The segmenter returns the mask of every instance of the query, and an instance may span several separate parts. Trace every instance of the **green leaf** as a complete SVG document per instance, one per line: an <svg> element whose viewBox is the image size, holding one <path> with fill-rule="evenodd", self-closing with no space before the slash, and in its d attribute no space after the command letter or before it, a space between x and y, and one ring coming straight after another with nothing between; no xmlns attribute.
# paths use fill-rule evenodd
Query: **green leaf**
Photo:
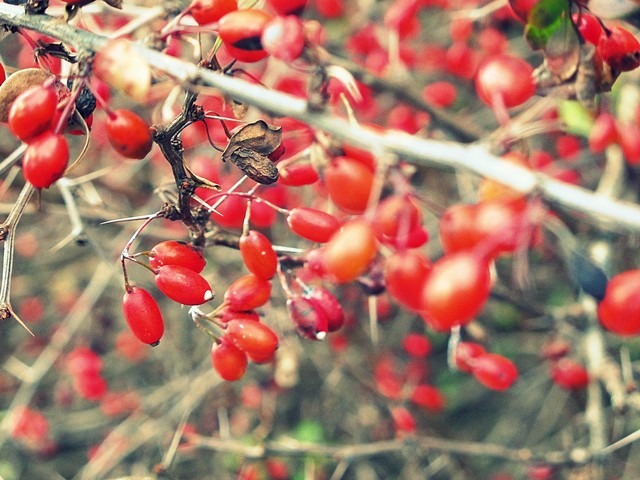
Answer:
<svg viewBox="0 0 640 480"><path fill-rule="evenodd" d="M561 102L558 107L558 115L565 125L569 133L580 135L586 138L589 136L594 120L593 116L589 110L583 105L577 101L566 100Z"/></svg>
<svg viewBox="0 0 640 480"><path fill-rule="evenodd" d="M572 21L569 2L560 0L541 0L533 9L529 16L529 21L525 30L525 37L533 50L542 50L544 54L546 67L551 72L562 80L567 80L576 72L580 57L579 39Z"/></svg>
<svg viewBox="0 0 640 480"><path fill-rule="evenodd" d="M562 26L563 21L563 17L570 13L568 2L559 0L541 0L531 11L529 15L528 23L525 30L525 37L534 50L544 49L552 35Z"/></svg>

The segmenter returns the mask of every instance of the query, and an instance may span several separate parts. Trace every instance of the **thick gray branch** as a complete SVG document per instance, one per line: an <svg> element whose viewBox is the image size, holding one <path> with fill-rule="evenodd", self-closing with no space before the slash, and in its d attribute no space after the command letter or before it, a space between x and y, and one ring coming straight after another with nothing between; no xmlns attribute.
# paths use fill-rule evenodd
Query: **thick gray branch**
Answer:
<svg viewBox="0 0 640 480"><path fill-rule="evenodd" d="M326 132L336 138L357 146L367 148L375 154L390 153L418 165L445 167L468 171L506 185L522 193L538 193L549 202L581 214L590 221L612 229L640 231L640 206L598 195L586 189L566 184L505 161L487 151L485 147L477 144L467 145L420 138L393 132L380 133L353 124L330 113L310 112L304 100L232 77L200 68L195 65L137 44L138 50L151 66L174 78L185 86L202 85L213 87L238 100L279 116L290 116ZM0 23L30 29L49 35L73 46L79 50L96 51L105 45L106 38L77 28L47 16L24 16L22 8L2 3L0 7Z"/></svg>

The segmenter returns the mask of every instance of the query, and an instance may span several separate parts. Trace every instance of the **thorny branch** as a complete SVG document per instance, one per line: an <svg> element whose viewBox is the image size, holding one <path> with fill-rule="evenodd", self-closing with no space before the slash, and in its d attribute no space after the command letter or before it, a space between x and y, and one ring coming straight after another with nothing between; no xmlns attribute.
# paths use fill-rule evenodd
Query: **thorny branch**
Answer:
<svg viewBox="0 0 640 480"><path fill-rule="evenodd" d="M515 190L525 194L537 193L548 202L584 215L588 220L615 230L640 230L640 206L598 195L586 189L567 184L544 175L510 163L489 152L481 143L462 145L456 143L420 138L395 132L391 133L379 133L324 112L309 111L306 101L281 92L273 91L247 81L204 69L192 64L140 45L136 44L137 51L152 67L172 77L189 89L197 90L199 86L215 87L235 99L276 115L287 116L300 120L331 135L335 138L359 147L367 148L377 155L389 153L417 165L450 168L471 172L509 186ZM95 52L104 46L108 39L65 23L46 15L25 15L22 8L0 3L0 22L8 27L23 27L51 36L69 44L77 49Z"/></svg>

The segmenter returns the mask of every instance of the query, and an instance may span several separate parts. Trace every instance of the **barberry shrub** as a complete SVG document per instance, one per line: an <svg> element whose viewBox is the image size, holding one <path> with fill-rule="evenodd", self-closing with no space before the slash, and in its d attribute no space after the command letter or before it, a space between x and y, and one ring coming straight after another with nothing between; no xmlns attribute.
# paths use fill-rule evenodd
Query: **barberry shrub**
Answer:
<svg viewBox="0 0 640 480"><path fill-rule="evenodd" d="M640 300L638 165L640 158L640 60L635 1L521 0L493 2L306 0L151 2L121 0L6 1L0 4L0 21L5 27L0 48L1 193L3 204L0 310L3 332L0 377L0 476L8 478L118 478L133 477L270 479L311 478L612 478L638 471L637 443Z"/></svg>

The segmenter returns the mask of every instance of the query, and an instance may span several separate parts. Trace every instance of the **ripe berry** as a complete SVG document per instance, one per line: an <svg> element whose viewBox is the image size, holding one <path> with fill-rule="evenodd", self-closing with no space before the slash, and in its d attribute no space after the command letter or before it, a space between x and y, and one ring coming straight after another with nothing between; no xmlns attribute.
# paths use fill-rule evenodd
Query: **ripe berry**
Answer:
<svg viewBox="0 0 640 480"><path fill-rule="evenodd" d="M540 0L509 0L508 3L510 8L515 16L522 22L527 23L529 14L531 11Z"/></svg>
<svg viewBox="0 0 640 480"><path fill-rule="evenodd" d="M325 338L328 330L328 319L323 310L317 307L313 301L300 295L294 295L287 299L287 309L296 329L300 336L312 340L321 340Z"/></svg>
<svg viewBox="0 0 640 480"><path fill-rule="evenodd" d="M374 178L374 172L361 162L349 157L343 156L334 158L324 170L324 176L325 186L330 198L334 204L342 210L348 213L358 214L363 213L367 206Z"/></svg>
<svg viewBox="0 0 640 480"><path fill-rule="evenodd" d="M102 372L103 365L101 357L88 347L81 347L83 346L75 348L66 355L65 360L65 369L73 376L78 376L96 374L96 375Z"/></svg>
<svg viewBox="0 0 640 480"><path fill-rule="evenodd" d="M509 359L500 355L492 353L486 353L475 358L471 364L472 369L472 373L481 384L490 389L500 391L505 390L511 387L518 377L518 371L514 363Z"/></svg>
<svg viewBox="0 0 640 480"><path fill-rule="evenodd" d="M514 251L518 246L524 224L523 219L526 202L519 198L513 200L487 200L474 205L459 204L449 207L442 216L439 225L439 235L445 252L451 253L479 248L484 250L489 259L501 253Z"/></svg>
<svg viewBox="0 0 640 480"><path fill-rule="evenodd" d="M597 45L597 49L603 61L609 64L615 75L621 72L635 70L640 64L640 43L634 35L629 31L617 25L612 27L601 36Z"/></svg>
<svg viewBox="0 0 640 480"><path fill-rule="evenodd" d="M309 0L267 0L267 4L275 11L280 15L284 16L289 15L298 15L298 16L302 14Z"/></svg>
<svg viewBox="0 0 640 480"><path fill-rule="evenodd" d="M281 16L276 16L265 26L261 36L261 43L265 51L270 55L286 62L291 62L297 59L302 55L305 45L305 35L304 26L302 22L298 17L290 15L285 17Z"/></svg>
<svg viewBox="0 0 640 480"><path fill-rule="evenodd" d="M73 387L80 396L86 400L95 401L99 400L104 397L108 390L108 385L105 379L100 374L88 374L75 377L73 383Z"/></svg>
<svg viewBox="0 0 640 480"><path fill-rule="evenodd" d="M640 334L640 269L634 269L625 271L616 275L610 279L606 289L605 296L598 306L598 316L601 323L607 330L622 336L630 336Z"/></svg>
<svg viewBox="0 0 640 480"><path fill-rule="evenodd" d="M617 142L618 140L618 131L615 118L613 115L607 112L601 112L596 118L589 132L588 142L590 150L595 153L601 153L609 146Z"/></svg>
<svg viewBox="0 0 640 480"><path fill-rule="evenodd" d="M150 128L146 121L132 111L124 109L117 109L109 113L105 124L106 128L107 138L114 149L124 157L132 159L142 159L149 153L153 144L153 140Z"/></svg>
<svg viewBox="0 0 640 480"><path fill-rule="evenodd" d="M62 135L55 134L50 131L46 131L37 137L31 140L25 152L22 164L22 168L25 179L35 187L40 189L49 187L64 175L69 159L69 148L66 138Z"/></svg>
<svg viewBox="0 0 640 480"><path fill-rule="evenodd" d="M142 342L154 346L158 344L164 332L164 324L161 312L157 303L148 291L139 287L129 287L125 293L122 301L122 305L124 316L133 334Z"/></svg>
<svg viewBox="0 0 640 480"><path fill-rule="evenodd" d="M462 372L469 374L472 372L472 367L474 360L480 356L485 354L486 352L483 346L474 342L461 342L457 344L455 351L455 360L456 368Z"/></svg>
<svg viewBox="0 0 640 480"><path fill-rule="evenodd" d="M261 36L265 27L273 17L269 14L259 9L250 8L250 9L235 10L223 16L219 21L219 27L218 32L226 47L230 54L238 60L244 62L252 63L264 59L268 54L263 48L261 41Z"/></svg>
<svg viewBox="0 0 640 480"><path fill-rule="evenodd" d="M287 166L279 169L279 182L284 185L297 187L316 183L320 178L316 169L311 164L305 163L307 164L296 164Z"/></svg>
<svg viewBox="0 0 640 480"><path fill-rule="evenodd" d="M224 297L224 303L234 310L241 311L252 310L261 306L269 301L271 294L271 284L268 280L259 277L253 274L249 274L239 278L232 283L226 291Z"/></svg>
<svg viewBox="0 0 640 480"><path fill-rule="evenodd" d="M243 376L246 370L248 362L247 355L244 351L238 348L225 337L223 337L220 343L214 343L211 350L211 358L213 367L220 377L227 381L237 381Z"/></svg>
<svg viewBox="0 0 640 480"><path fill-rule="evenodd" d="M402 343L403 349L407 352L409 356L417 358L423 358L427 356L430 352L432 347L430 342L428 338L424 335L415 333L408 333L404 338Z"/></svg>
<svg viewBox="0 0 640 480"><path fill-rule="evenodd" d="M163 265L179 265L199 273L205 268L206 261L200 250L189 244L172 240L168 240L156 244L151 250L149 256L149 264L153 269L157 269Z"/></svg>
<svg viewBox="0 0 640 480"><path fill-rule="evenodd" d="M581 12L573 14L572 18L582 37L585 41L597 46L601 37L605 33L602 25L598 18L591 14L583 10Z"/></svg>
<svg viewBox="0 0 640 480"><path fill-rule="evenodd" d="M202 25L218 21L221 18L228 13L229 13L238 9L237 0L193 0L188 8L189 12L198 24Z"/></svg>
<svg viewBox="0 0 640 480"><path fill-rule="evenodd" d="M313 242L323 243L328 242L331 238L340 228L340 223L338 219L332 215L323 211L305 207L297 207L291 209L287 218L287 222L292 231L298 235Z"/></svg>
<svg viewBox="0 0 640 480"><path fill-rule="evenodd" d="M414 311L420 311L423 305L422 298L422 294L423 286L431 269L431 264L427 257L419 251L409 250L396 252L385 260L384 276L387 290L391 297L403 306Z"/></svg>
<svg viewBox="0 0 640 480"><path fill-rule="evenodd" d="M34 86L41 85L46 81L53 77L51 73L39 68L26 68L17 71L8 77L0 86L0 122L7 122L11 106L15 99L22 93Z"/></svg>
<svg viewBox="0 0 640 480"><path fill-rule="evenodd" d="M410 398L411 402L420 407L433 412L439 412L443 410L445 405L445 401L444 397L438 388L434 387L434 386L422 384L423 385L417 385L413 391Z"/></svg>
<svg viewBox="0 0 640 480"><path fill-rule="evenodd" d="M184 305L200 305L212 299L214 295L211 287L207 281L198 273L188 268L178 265L163 265L156 270L155 280L156 284L162 293L172 300Z"/></svg>
<svg viewBox="0 0 640 480"><path fill-rule="evenodd" d="M242 258L249 271L256 276L265 280L271 279L276 273L278 262L277 256L269 239L263 234L254 230L250 230L246 235L242 235L239 242L239 246Z"/></svg>
<svg viewBox="0 0 640 480"><path fill-rule="evenodd" d="M30 88L18 96L13 102L9 111L9 116L8 120L11 131L21 140L27 142L50 128L56 111L58 100L57 93L53 85L39 85Z"/></svg>
<svg viewBox="0 0 640 480"><path fill-rule="evenodd" d="M338 283L344 283L354 280L365 272L377 254L378 246L373 229L369 223L360 219L355 219L345 224L331 239L325 246L323 256L323 262L325 270L332 280Z"/></svg>
<svg viewBox="0 0 640 480"><path fill-rule="evenodd" d="M571 359L565 357L553 363L550 369L550 374L554 383L564 389L571 390L578 390L586 388L590 380L589 375L585 367Z"/></svg>
<svg viewBox="0 0 640 480"><path fill-rule="evenodd" d="M412 414L404 407L401 406L391 407L391 413L395 429L402 432L410 433L415 432L416 428L415 420Z"/></svg>
<svg viewBox="0 0 640 480"><path fill-rule="evenodd" d="M422 227L422 213L410 195L391 195L383 200L377 205L373 225L378 239L383 242L394 245L401 244L406 241L407 237L413 232Z"/></svg>
<svg viewBox="0 0 640 480"><path fill-rule="evenodd" d="M502 54L491 56L484 60L478 68L475 81L477 94L483 102L490 106L498 106L502 104L507 108L514 107L523 103L533 96L536 88L533 78L533 69L531 65L521 58Z"/></svg>
<svg viewBox="0 0 640 480"><path fill-rule="evenodd" d="M491 285L488 263L473 253L467 252L459 252L446 256L435 262L422 290L423 312L423 317L426 323L436 330L444 331L458 325L463 325L471 321L484 305L489 295Z"/></svg>
<svg viewBox="0 0 640 480"><path fill-rule="evenodd" d="M225 334L225 338L238 348L251 357L257 357L262 358L269 357L273 357L278 346L278 338L271 328L262 323L251 320L242 320L238 319L228 322Z"/></svg>

